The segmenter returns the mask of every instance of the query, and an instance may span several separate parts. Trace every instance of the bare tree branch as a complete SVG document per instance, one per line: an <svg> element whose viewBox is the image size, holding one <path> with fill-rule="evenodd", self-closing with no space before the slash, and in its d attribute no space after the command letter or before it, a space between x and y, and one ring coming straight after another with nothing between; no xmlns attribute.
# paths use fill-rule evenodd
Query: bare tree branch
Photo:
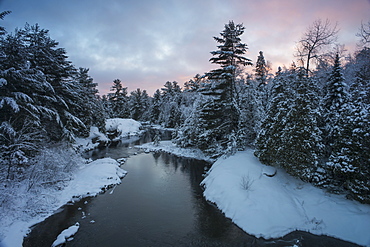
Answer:
<svg viewBox="0 0 370 247"><path fill-rule="evenodd" d="M337 24L333 26L327 18L324 22L320 19L314 21L312 25L308 27L308 28L297 45L296 49L297 51L295 55L298 59L299 63L305 67L307 74L310 69L310 64L312 60L319 61L322 56L325 55L325 49L326 47L334 44L337 39L337 35L338 31Z"/></svg>
<svg viewBox="0 0 370 247"><path fill-rule="evenodd" d="M360 32L355 35L358 37L360 37L361 40L360 41L363 46L370 44L370 21L367 22L369 23L361 23L361 25Z"/></svg>

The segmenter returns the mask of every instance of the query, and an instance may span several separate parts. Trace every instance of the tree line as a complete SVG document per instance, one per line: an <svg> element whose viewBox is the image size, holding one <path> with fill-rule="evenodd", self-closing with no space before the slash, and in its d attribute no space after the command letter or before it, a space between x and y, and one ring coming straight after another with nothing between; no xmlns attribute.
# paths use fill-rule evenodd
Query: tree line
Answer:
<svg viewBox="0 0 370 247"><path fill-rule="evenodd" d="M220 67L202 75L198 74L181 86L175 81L168 81L150 97L146 91L139 88L129 93L120 79L115 79L112 84L110 94L98 96L97 85L89 75L89 69L76 67L69 61L65 49L57 47L59 43L49 37L48 31L36 25L28 25L8 35L1 27L0 52L0 127L1 167L9 180L25 166L32 165L29 161L46 144L61 142L73 142L75 137L87 137L91 126L96 126L104 133L104 123L107 118L130 118L174 129L173 142L182 147L197 147L213 158L232 154L247 147L254 148L256 156L265 164L283 168L289 173L301 179L326 188L334 192L347 193L349 197L366 203L370 203L370 116L370 56L369 39L370 23L361 25L359 33L360 43L357 53L343 58L343 46L336 45L334 52L328 48L334 46L338 29L328 21L317 20L308 28L297 45L297 65L293 63L289 68L281 68L273 75L269 64L261 51L254 66L251 59L244 57L249 47L240 40L245 27L232 21L226 24L219 37L213 37L218 45L216 50L211 52L210 62ZM253 67L253 73L246 73L247 66ZM1 19L9 12L2 12Z"/></svg>

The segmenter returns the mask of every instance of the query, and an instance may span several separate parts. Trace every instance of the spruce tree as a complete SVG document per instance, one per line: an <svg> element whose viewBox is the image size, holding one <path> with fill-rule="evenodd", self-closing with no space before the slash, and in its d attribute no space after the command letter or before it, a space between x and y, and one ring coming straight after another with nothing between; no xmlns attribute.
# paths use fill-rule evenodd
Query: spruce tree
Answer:
<svg viewBox="0 0 370 247"><path fill-rule="evenodd" d="M176 81L171 82L167 81L162 89L161 87L162 94L161 97L161 102L159 118L159 123L163 126L168 128L172 128L180 126L182 122L182 114L180 110L180 107L182 99L182 92L180 87Z"/></svg>
<svg viewBox="0 0 370 247"><path fill-rule="evenodd" d="M327 149L327 156L330 156L331 152L339 147L335 147L337 142L341 138L342 134L342 130L340 124L341 118L346 114L344 113L348 108L348 99L349 101L348 87L343 76L339 55L337 53L334 65L331 73L325 87L325 95L323 101L324 120L325 124L324 134L324 138Z"/></svg>
<svg viewBox="0 0 370 247"><path fill-rule="evenodd" d="M161 102L161 93L159 89L157 89L154 94L153 96L152 103L150 107L150 121L153 123L158 123L159 116L160 112Z"/></svg>
<svg viewBox="0 0 370 247"><path fill-rule="evenodd" d="M258 87L264 86L267 84L268 68L262 51L260 51L257 60L255 70L255 77L258 82Z"/></svg>
<svg viewBox="0 0 370 247"><path fill-rule="evenodd" d="M37 120L36 124L42 128L50 139L56 141L63 139L73 140L73 136L78 133L77 129L85 127L80 119L73 114L70 110L76 106L76 87L73 80L75 69L67 59L66 53L63 48L58 48L58 42L50 38L48 34L48 30L41 29L38 25L33 26L27 25L22 29L16 29L15 34L10 34L1 40L1 68L4 72L3 77L7 82L5 86L7 89L2 92L6 94L18 92L28 96L27 101L27 107L32 109L32 111L28 111L23 115ZM18 99L27 99L23 97Z"/></svg>
<svg viewBox="0 0 370 247"><path fill-rule="evenodd" d="M267 116L262 125L262 129L258 137L256 147L256 156L260 159L262 163L269 165L283 167L288 173L298 177L306 181L312 181L322 156L323 148L321 131L318 125L320 118L318 91L315 84L311 78L307 78L304 68L300 68L298 72L293 71L278 74L275 78L271 93L271 101L267 112Z"/></svg>
<svg viewBox="0 0 370 247"><path fill-rule="evenodd" d="M1 12L0 13L0 20L3 20L5 16L11 13L11 11L3 11ZM0 26L0 36L5 34L6 32L5 28L2 26Z"/></svg>
<svg viewBox="0 0 370 247"><path fill-rule="evenodd" d="M112 115L109 117L120 118L127 118L131 115L129 113L129 108L127 92L127 87L123 87L122 83L120 79L116 79L113 81L113 85L110 90L114 92L108 94L108 101L109 99Z"/></svg>
<svg viewBox="0 0 370 247"><path fill-rule="evenodd" d="M210 71L206 75L211 82L200 91L205 97L204 103L200 108L199 118L200 117L199 123L204 131L199 137L198 144L200 148L213 155L220 155L221 150L226 149L230 140L229 135L237 133L238 129L240 109L237 98L236 83L237 70L239 66L252 65L251 60L243 56L247 50L247 45L241 42L240 36L244 33L244 28L242 24L235 25L233 21L225 25L225 29L220 33L221 37L214 37L215 41L219 43L218 50L210 52L214 56L210 59L211 63L220 65L221 68Z"/></svg>
<svg viewBox="0 0 370 247"><path fill-rule="evenodd" d="M311 78L306 77L306 73L304 68L300 68L295 80L296 86L295 98L286 116L287 120L280 136L283 145L278 148L284 151L279 154L281 159L283 160L280 165L289 173L300 178L305 181L312 181L319 164L322 159L323 153L323 146L321 130L319 128L320 116L318 91L316 87L317 83Z"/></svg>
<svg viewBox="0 0 370 247"><path fill-rule="evenodd" d="M288 113L294 102L294 92L291 85L294 81L296 72L294 70L282 72L280 68L272 82L271 92L266 117L262 123L261 128L256 141L256 149L255 154L263 164L274 166L280 166L284 163L283 156L284 151L282 147L284 143L281 137L283 131L288 121L287 117Z"/></svg>
<svg viewBox="0 0 370 247"><path fill-rule="evenodd" d="M139 120L141 121L148 120L148 115L147 117L145 113L147 113L149 109L150 102L149 101L149 97L146 91L147 90L142 90L139 88L135 89L137 90L131 92L130 95L129 101L130 117L135 120Z"/></svg>
<svg viewBox="0 0 370 247"><path fill-rule="evenodd" d="M101 100L99 100L97 86L98 84L93 81L93 79L88 75L89 69L85 68L79 68L75 77L76 85L78 89L77 106L73 108L73 113L82 120L82 121L87 127L84 134L87 135L88 131L91 126L95 126L99 128L103 132L105 132L105 118L103 106Z"/></svg>
<svg viewBox="0 0 370 247"><path fill-rule="evenodd" d="M260 51L257 59L255 71L255 79L257 82L257 97L258 99L261 118L263 118L265 113L267 109L268 95L268 80L267 82L269 68L266 62L262 51Z"/></svg>

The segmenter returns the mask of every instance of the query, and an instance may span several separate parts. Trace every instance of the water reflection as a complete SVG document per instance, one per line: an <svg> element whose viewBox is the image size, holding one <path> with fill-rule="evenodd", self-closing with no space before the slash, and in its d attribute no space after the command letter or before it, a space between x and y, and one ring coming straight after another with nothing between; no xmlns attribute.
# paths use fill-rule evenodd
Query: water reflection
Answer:
<svg viewBox="0 0 370 247"><path fill-rule="evenodd" d="M66 246L205 246L337 246L356 246L349 243L325 236L317 236L307 233L296 231L280 239L266 240L248 235L229 220L213 205L205 201L200 184L203 178L204 171L210 164L197 160L181 158L163 152L133 155L132 143L124 143L120 146L105 150L98 155L104 157L122 158L127 155L131 156L122 167L128 171L128 175L122 180L122 184L104 194L63 207L62 211L50 217L36 226L25 240L24 246L50 246L60 232L79 221L80 228L73 241L67 243Z"/></svg>

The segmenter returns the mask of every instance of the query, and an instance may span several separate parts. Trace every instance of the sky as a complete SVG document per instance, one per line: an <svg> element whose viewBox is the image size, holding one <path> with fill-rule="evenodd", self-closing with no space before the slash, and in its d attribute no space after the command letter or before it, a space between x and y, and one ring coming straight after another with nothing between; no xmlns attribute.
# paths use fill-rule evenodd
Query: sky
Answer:
<svg viewBox="0 0 370 247"><path fill-rule="evenodd" d="M273 71L279 66L288 66L297 59L293 56L297 42L309 26L317 19L330 20L333 24L337 23L340 30L338 40L339 44L344 44L349 52L353 52L359 40L356 36L362 23L370 22L370 0L200 0L41 0L0 0L0 11L9 10L13 12L0 23L9 32L14 32L15 28L22 28L27 23L33 25L37 23L43 28L50 30L50 37L59 42L59 46L65 48L70 61L77 67L90 68L89 74L97 82L100 94L107 94L115 79L120 79L130 92L138 88L145 89L151 95L168 81L176 81L181 85L197 74L202 74L218 67L208 62L212 56L210 52L217 49L217 44L213 38L222 32L225 24L232 20L236 23L243 23L245 31L241 38L248 46L248 51L244 56L256 62L259 51L263 51L265 57L272 65Z"/></svg>

